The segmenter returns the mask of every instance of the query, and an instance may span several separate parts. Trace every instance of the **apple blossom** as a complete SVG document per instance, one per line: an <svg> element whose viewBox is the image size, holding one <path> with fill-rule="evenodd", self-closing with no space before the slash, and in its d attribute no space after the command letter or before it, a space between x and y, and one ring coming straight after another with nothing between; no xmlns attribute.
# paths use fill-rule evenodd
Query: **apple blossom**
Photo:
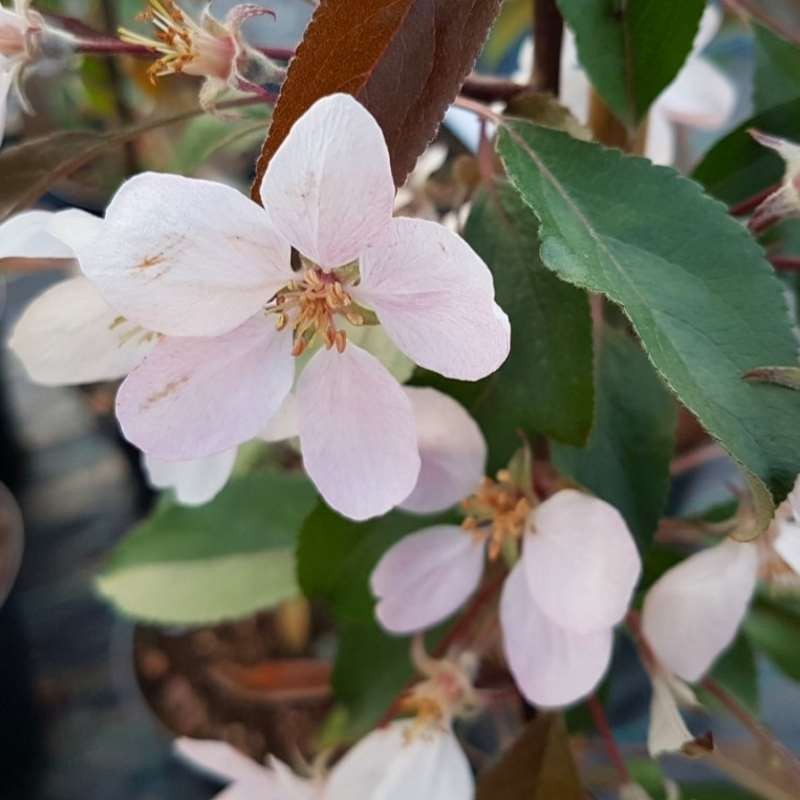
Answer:
<svg viewBox="0 0 800 800"><path fill-rule="evenodd" d="M72 38L68 33L49 27L40 13L30 8L32 0L14 0L12 8L6 8L0 5L0 144L2 144L9 95L13 87L20 103L27 111L31 110L23 92L21 83L25 69L41 57L49 55L60 55L61 51L72 42Z"/></svg>
<svg viewBox="0 0 800 800"><path fill-rule="evenodd" d="M148 6L141 18L153 22L156 38L150 38L124 28L119 30L122 41L145 46L158 52L161 56L147 70L152 81L163 76L179 73L206 78L199 96L201 107L213 111L217 97L227 89L263 93L262 84L279 82L285 71L245 42L241 29L245 21L251 17L274 13L270 10L254 4L242 4L232 7L222 22L212 16L207 5L199 22L195 22L174 0L147 0Z"/></svg>
<svg viewBox="0 0 800 800"><path fill-rule="evenodd" d="M785 161L785 172L780 187L766 197L754 211L749 224L756 229L771 220L787 217L800 217L800 145L788 140L751 129L751 134L758 143L775 151Z"/></svg>
<svg viewBox="0 0 800 800"><path fill-rule="evenodd" d="M257 435L275 414L294 383L295 357L319 345L297 379L298 430L305 468L327 502L343 514L360 520L384 512L407 497L415 486L420 466L412 406L395 379L368 353L348 340L340 319L359 326L375 315L397 347L418 364L450 377L474 381L494 371L508 355L510 331L507 318L494 301L493 282L488 268L463 240L440 225L419 220L391 219L394 191L386 145L375 119L349 95L333 95L317 102L295 125L273 158L261 186L265 210L232 189L211 182L157 174L141 174L123 185L109 206L102 236L79 250L80 265L111 306L132 323L165 335L122 385L117 398L117 414L125 436L148 454L163 460L191 460L219 453ZM291 270L290 246L302 255L303 271Z"/></svg>
<svg viewBox="0 0 800 800"><path fill-rule="evenodd" d="M519 688L531 702L543 706L565 706L590 692L604 674L611 656L614 626L625 616L641 567L636 547L623 519L613 507L601 500L570 489L560 491L533 508L531 499L513 480L509 471L501 471L496 482L486 478L462 505L468 516L463 525L435 525L407 536L386 552L371 575L371 588L377 599L375 614L382 627L393 633L405 634L430 628L457 610L479 586L487 553L491 559L521 544L522 556L505 581L500 604L500 618L507 660ZM443 425L442 435L459 444L458 425ZM486 452L476 453L471 457L483 468ZM424 475L425 449L421 449ZM430 502L425 510L435 510Z"/></svg>

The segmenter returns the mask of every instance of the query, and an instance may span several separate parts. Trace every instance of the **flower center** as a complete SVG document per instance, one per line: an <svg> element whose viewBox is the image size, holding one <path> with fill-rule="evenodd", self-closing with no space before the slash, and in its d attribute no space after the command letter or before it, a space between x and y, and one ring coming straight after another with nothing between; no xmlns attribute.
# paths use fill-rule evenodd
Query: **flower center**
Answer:
<svg viewBox="0 0 800 800"><path fill-rule="evenodd" d="M353 302L345 287L354 280L353 271L346 267L336 273L326 272L315 266L307 266L301 279L291 282L277 293L266 310L276 315L276 326L278 330L291 329L294 337L293 356L301 356L318 334L327 349L336 348L338 352L343 352L347 342L346 331L337 327L337 316L345 318L352 325L359 326L365 324L365 314Z"/></svg>
<svg viewBox="0 0 800 800"><path fill-rule="evenodd" d="M235 55L235 45L231 37L214 36L185 14L173 0L148 0L148 8L138 16L141 20L151 22L155 29L155 38L150 38L124 28L119 28L119 36L122 41L147 47L163 55L146 70L151 82L162 76L183 72L193 75L227 78Z"/></svg>
<svg viewBox="0 0 800 800"><path fill-rule="evenodd" d="M460 504L467 516L461 525L465 530L476 536L488 538L488 556L492 560L497 558L506 542L519 540L524 532L526 520L531 510L530 501L513 481L510 471L505 469L498 471L495 481L485 476L475 492Z"/></svg>
<svg viewBox="0 0 800 800"><path fill-rule="evenodd" d="M140 326L131 324L124 316L117 316L109 326L109 330L116 331L120 347L132 342L143 343L161 338L161 334L151 331L145 329Z"/></svg>

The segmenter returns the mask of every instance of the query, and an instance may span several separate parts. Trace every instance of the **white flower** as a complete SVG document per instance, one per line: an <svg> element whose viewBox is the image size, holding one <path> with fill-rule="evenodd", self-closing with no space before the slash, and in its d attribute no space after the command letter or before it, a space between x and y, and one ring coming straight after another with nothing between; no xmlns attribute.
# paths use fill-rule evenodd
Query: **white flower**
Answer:
<svg viewBox="0 0 800 800"><path fill-rule="evenodd" d="M703 677L721 653L731 644L746 613L755 589L759 566L758 545L727 539L722 543L693 554L663 574L647 592L642 613L642 630L659 663L667 670L687 681L694 682Z"/></svg>
<svg viewBox="0 0 800 800"><path fill-rule="evenodd" d="M656 99L649 110L648 121L646 155L657 164L673 164L676 156L675 125L683 125L693 128L716 130L728 121L736 106L736 91L733 82L701 53L712 40L721 25L722 13L716 5L709 4L704 12L690 55L672 83ZM574 34L567 28L562 46L560 100L583 125L588 123L591 84L579 63ZM533 60L532 40L527 40L521 50L517 78L527 83L529 79Z"/></svg>
<svg viewBox="0 0 800 800"><path fill-rule="evenodd" d="M788 217L800 217L800 144L755 130L749 132L758 143L775 151L785 161L785 172L780 187L766 197L753 212L749 225L757 229L772 220Z"/></svg>
<svg viewBox="0 0 800 800"><path fill-rule="evenodd" d="M321 781L301 778L294 774L289 767L274 757L270 758L268 766L261 766L226 743L218 741L180 738L175 741L175 750L185 760L216 778L229 784L220 794L216 795L217 800L323 800Z"/></svg>
<svg viewBox="0 0 800 800"><path fill-rule="evenodd" d="M495 483L486 479L463 505L470 515L463 526L437 525L407 536L385 553L371 576L371 588L378 600L375 613L383 628L402 635L431 627L457 610L477 588L482 576L486 551L494 558L507 546L522 543L522 557L505 581L499 610L507 660L519 688L531 702L541 706L564 706L589 693L600 680L610 661L614 626L624 617L640 572L640 559L631 535L619 513L607 503L573 490L562 490L534 508L504 472ZM485 449L464 446L463 423L451 416L441 419L439 449L446 452L448 440L462 457L448 461L439 456L440 473L455 466L463 476L484 468ZM435 492L428 493L425 510L434 511ZM435 484L459 486L458 476L450 484L438 474ZM440 508L452 505L452 497L444 493ZM426 448L421 446L423 465L421 475L425 475ZM424 496L419 484L414 494Z"/></svg>
<svg viewBox="0 0 800 800"><path fill-rule="evenodd" d="M124 28L119 31L122 41L149 47L159 53L160 57L148 70L151 80L171 74L180 73L206 78L200 93L200 102L204 109L213 110L217 97L228 88L242 91L263 92L262 84L279 82L285 71L245 42L241 28L245 21L251 17L268 14L274 16L272 10L251 4L241 4L231 8L223 23L213 17L206 5L199 23L186 14L174 0L147 0L148 6L142 17L153 22L156 31L154 40Z"/></svg>
<svg viewBox="0 0 800 800"><path fill-rule="evenodd" d="M118 392L117 414L126 437L148 454L162 460L191 460L219 453L258 435L278 410L294 381L294 357L321 343L297 380L298 429L305 468L329 505L358 520L383 513L409 495L416 482L420 466L411 404L394 378L367 352L347 340L340 317L358 325L373 312L397 347L417 363L454 379L476 380L494 371L508 355L510 331L507 318L494 302L493 281L487 267L462 239L436 223L391 218L394 191L386 146L377 123L363 107L347 95L334 95L317 102L295 125L271 162L261 188L267 211L230 188L210 182L156 174L141 175L126 182L109 205L102 235L78 251L81 268L123 319L162 336L146 360L131 373ZM301 253L305 266L301 273L291 269L290 244Z"/></svg>
<svg viewBox="0 0 800 800"><path fill-rule="evenodd" d="M688 729L680 712L680 706L695 707L699 705L692 689L679 679L657 667L651 677L652 691L647 745L650 756L654 758L663 753L680 752L687 746L695 742L695 738Z"/></svg>

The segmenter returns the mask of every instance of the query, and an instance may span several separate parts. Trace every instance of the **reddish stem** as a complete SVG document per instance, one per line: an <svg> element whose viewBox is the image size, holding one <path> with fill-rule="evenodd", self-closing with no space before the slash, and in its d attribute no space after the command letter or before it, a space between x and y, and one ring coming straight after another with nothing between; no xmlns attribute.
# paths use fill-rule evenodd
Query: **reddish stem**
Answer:
<svg viewBox="0 0 800 800"><path fill-rule="evenodd" d="M776 270L789 272L800 271L800 258L779 256L774 256L769 258L770 262Z"/></svg>
<svg viewBox="0 0 800 800"><path fill-rule="evenodd" d="M754 195L736 204L732 205L729 209L729 213L734 216L744 216L754 210L764 199L775 191L781 186L779 182L760 191Z"/></svg>
<svg viewBox="0 0 800 800"><path fill-rule="evenodd" d="M596 695L592 694L586 702L595 726L603 741L609 758L619 777L620 784L624 785L631 783L631 776L618 745L614 737L603 707Z"/></svg>

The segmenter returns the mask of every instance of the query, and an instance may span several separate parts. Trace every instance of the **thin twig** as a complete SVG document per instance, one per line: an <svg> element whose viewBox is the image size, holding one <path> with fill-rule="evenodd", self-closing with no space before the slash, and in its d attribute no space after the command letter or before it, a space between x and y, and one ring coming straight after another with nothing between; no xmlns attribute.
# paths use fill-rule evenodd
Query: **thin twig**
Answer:
<svg viewBox="0 0 800 800"><path fill-rule="evenodd" d="M782 271L791 272L800 271L800 258L784 256L773 256L768 259L773 266L778 271Z"/></svg>
<svg viewBox="0 0 800 800"><path fill-rule="evenodd" d="M776 183L761 190L755 194L729 207L728 212L733 216L743 216L748 214L756 208L768 196L780 188L780 183Z"/></svg>
<svg viewBox="0 0 800 800"><path fill-rule="evenodd" d="M631 776L614 736L603 707L596 695L592 694L586 702L594 724L605 746L608 756L618 775L620 784L624 785L631 782Z"/></svg>

